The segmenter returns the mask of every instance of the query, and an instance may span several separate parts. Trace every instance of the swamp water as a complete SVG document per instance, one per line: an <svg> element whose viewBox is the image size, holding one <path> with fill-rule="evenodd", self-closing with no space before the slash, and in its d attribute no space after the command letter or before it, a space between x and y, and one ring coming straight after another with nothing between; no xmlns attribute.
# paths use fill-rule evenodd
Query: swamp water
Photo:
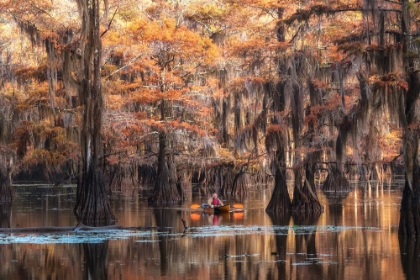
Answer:
<svg viewBox="0 0 420 280"><path fill-rule="evenodd" d="M420 279L420 246L414 241L399 241L398 236L399 209L402 193L401 187L369 187L363 188L355 186L349 193L340 195L319 193L319 197L325 208L324 213L315 221L271 217L264 212L271 195L271 190L253 192L244 203L246 211L212 215L189 209L190 203L202 203L198 199L165 209L147 207L146 198L139 195L121 196L112 200L112 206L120 227L152 227L144 230L135 229L86 231L45 234L0 233L0 279L184 279L358 279ZM0 216L1 227L76 226L76 221L72 209L75 200L73 188L62 188L58 192L48 187L17 187L18 196L9 208L2 204ZM185 232L181 219L185 220L189 227ZM236 201L225 201L232 204Z"/></svg>

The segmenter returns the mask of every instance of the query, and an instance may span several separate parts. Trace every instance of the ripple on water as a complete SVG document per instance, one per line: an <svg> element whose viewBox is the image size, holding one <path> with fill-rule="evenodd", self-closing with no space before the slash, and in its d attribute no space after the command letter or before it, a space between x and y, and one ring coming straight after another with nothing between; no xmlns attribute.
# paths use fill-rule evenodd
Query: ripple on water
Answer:
<svg viewBox="0 0 420 280"><path fill-rule="evenodd" d="M135 238L148 237L147 239L140 239L135 242L144 243L158 242L158 240L149 238L152 236L167 236L172 238L170 240L175 241L182 237L199 238L207 237L249 235L263 233L267 235L287 235L291 231L298 235L312 233L315 231L320 234L333 232L363 230L376 231L382 230L376 227L342 226L335 226L331 225L321 226L294 226L273 226L269 227L257 226L213 226L191 227L185 232L174 233L170 232L171 228L165 228L169 231L160 232L149 230L145 231L141 230L126 230L122 229L110 230L102 230L83 232L84 231L49 234L0 234L0 244L25 243L43 244L66 243L99 243L108 240L116 240L125 239L133 237Z"/></svg>

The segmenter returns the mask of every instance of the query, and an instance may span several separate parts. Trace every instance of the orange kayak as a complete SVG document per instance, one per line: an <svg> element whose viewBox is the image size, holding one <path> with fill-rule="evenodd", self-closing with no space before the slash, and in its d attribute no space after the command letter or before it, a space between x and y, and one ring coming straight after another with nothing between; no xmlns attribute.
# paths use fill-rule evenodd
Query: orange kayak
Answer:
<svg viewBox="0 0 420 280"><path fill-rule="evenodd" d="M221 206L212 208L204 208L204 211L209 212L219 213L222 212L229 212L230 210L230 205L223 205L225 206Z"/></svg>

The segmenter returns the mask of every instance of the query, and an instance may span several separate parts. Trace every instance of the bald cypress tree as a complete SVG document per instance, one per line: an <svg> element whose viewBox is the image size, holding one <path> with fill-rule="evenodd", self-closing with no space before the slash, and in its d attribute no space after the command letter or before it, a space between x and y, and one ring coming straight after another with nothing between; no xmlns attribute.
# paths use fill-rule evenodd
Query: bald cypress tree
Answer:
<svg viewBox="0 0 420 280"><path fill-rule="evenodd" d="M101 87L101 60L102 50L100 28L100 0L78 0L77 2L82 23L80 46L81 54L78 87L79 99L84 107L83 118L83 124L81 138L82 160L77 188L77 200L74 210L76 215L82 223L93 226L108 225L114 223L115 219L110 206L105 186L105 178L101 162L103 155L102 132L103 99Z"/></svg>

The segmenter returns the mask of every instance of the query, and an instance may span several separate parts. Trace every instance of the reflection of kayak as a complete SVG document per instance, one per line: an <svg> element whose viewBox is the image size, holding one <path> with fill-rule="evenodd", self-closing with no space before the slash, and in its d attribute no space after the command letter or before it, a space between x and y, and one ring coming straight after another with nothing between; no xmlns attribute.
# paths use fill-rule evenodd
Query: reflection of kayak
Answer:
<svg viewBox="0 0 420 280"><path fill-rule="evenodd" d="M244 217L244 212L242 211L240 212L234 212L233 215L233 219L238 220L242 220Z"/></svg>
<svg viewBox="0 0 420 280"><path fill-rule="evenodd" d="M192 221L196 221L200 220L201 216L201 214L194 212L190 214L190 218Z"/></svg>
<svg viewBox="0 0 420 280"><path fill-rule="evenodd" d="M230 205L218 206L213 207L215 208L211 208L211 206L207 204L203 204L202 206L205 212L216 213L220 213L229 212L230 210Z"/></svg>

